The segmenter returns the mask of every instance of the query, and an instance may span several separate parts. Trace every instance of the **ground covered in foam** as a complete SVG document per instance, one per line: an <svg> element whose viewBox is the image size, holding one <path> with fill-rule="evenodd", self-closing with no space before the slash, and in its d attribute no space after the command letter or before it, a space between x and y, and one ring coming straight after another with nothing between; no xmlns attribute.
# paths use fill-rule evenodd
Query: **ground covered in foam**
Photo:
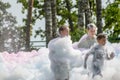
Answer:
<svg viewBox="0 0 120 80"><path fill-rule="evenodd" d="M51 72L50 65L50 61L48 56L49 52L50 51L46 48L42 48L37 51L34 50L30 52L21 52L23 51L16 53L11 53L11 54L7 52L1 52L0 55L0 80L54 80L53 77L53 73ZM115 53L115 55L114 59L107 61L106 59L105 64L102 72L103 76L104 77L97 76L93 79L96 80L120 80L120 62L120 44L116 43L114 43L113 45L112 43L112 48L108 48L111 49L109 50L114 49ZM69 74L70 76L70 80L94 80L91 78L91 74L88 74L89 70L88 69L84 69L82 65L81 67L77 67L72 69Z"/></svg>

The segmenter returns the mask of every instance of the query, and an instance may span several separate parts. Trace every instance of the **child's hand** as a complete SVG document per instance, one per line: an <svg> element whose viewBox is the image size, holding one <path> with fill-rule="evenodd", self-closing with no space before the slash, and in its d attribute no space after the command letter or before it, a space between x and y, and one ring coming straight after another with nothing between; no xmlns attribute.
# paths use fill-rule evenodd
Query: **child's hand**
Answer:
<svg viewBox="0 0 120 80"><path fill-rule="evenodd" d="M113 59L115 55L113 52L110 54L110 58Z"/></svg>

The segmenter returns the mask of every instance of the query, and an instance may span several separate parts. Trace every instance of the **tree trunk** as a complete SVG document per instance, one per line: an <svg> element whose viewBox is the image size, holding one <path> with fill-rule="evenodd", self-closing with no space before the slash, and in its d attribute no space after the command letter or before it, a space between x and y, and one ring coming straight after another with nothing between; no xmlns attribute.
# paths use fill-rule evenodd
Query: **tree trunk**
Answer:
<svg viewBox="0 0 120 80"><path fill-rule="evenodd" d="M26 33L26 46L25 44L26 51L29 51L30 49L30 29L32 25L31 26L32 18L32 9L34 0L28 0L28 13L27 20Z"/></svg>
<svg viewBox="0 0 120 80"><path fill-rule="evenodd" d="M90 8L89 0L84 0L85 2L84 1L85 13L85 26L88 27L86 26L90 23L92 23L92 14Z"/></svg>
<svg viewBox="0 0 120 80"><path fill-rule="evenodd" d="M102 33L102 7L101 4L102 6L102 1L100 0L96 0L96 9L97 21L98 33Z"/></svg>
<svg viewBox="0 0 120 80"><path fill-rule="evenodd" d="M55 38L57 35L57 24L56 13L57 15L56 10L56 0L51 0L51 4L52 16L52 38Z"/></svg>
<svg viewBox="0 0 120 80"><path fill-rule="evenodd" d="M84 5L83 0L78 0L78 28L84 28Z"/></svg>
<svg viewBox="0 0 120 80"><path fill-rule="evenodd" d="M46 36L46 48L48 44L48 43L52 38L52 19L51 6L51 0L44 0L45 12L45 21L46 33L45 32Z"/></svg>
<svg viewBox="0 0 120 80"><path fill-rule="evenodd" d="M1 29L0 34L0 52L4 51L4 36L1 35L4 35Z"/></svg>

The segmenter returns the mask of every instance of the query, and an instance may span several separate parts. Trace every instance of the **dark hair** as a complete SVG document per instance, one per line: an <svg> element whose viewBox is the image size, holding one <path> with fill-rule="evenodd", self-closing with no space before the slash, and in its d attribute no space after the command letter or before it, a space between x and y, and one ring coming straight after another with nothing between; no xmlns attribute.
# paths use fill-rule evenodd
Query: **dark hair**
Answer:
<svg viewBox="0 0 120 80"><path fill-rule="evenodd" d="M59 28L59 33L64 30L67 29L68 26L64 25Z"/></svg>
<svg viewBox="0 0 120 80"><path fill-rule="evenodd" d="M89 30L91 28L96 28L97 29L96 25L93 23L91 23L87 25L87 29Z"/></svg>
<svg viewBox="0 0 120 80"><path fill-rule="evenodd" d="M99 40L103 38L106 38L106 35L102 33L99 33L97 36L97 40Z"/></svg>

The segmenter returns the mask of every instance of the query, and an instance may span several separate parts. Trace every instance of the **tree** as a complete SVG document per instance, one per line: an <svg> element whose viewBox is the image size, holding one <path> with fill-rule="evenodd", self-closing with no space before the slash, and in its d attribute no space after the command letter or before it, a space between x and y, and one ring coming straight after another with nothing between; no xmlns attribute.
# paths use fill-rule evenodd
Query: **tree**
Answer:
<svg viewBox="0 0 120 80"><path fill-rule="evenodd" d="M67 11L68 9L68 16L67 14L68 18L68 22L72 32L74 31L74 27L73 23L71 11L72 7L71 5L73 5L70 3L73 3L69 1L71 0L65 0Z"/></svg>
<svg viewBox="0 0 120 80"><path fill-rule="evenodd" d="M93 19L92 21L92 12L90 11L92 11L90 6L92 5L90 4L89 0L84 0L84 5L85 17L85 24L86 28L89 23L92 23Z"/></svg>
<svg viewBox="0 0 120 80"><path fill-rule="evenodd" d="M80 29L84 27L84 4L83 0L78 0L78 28L80 28Z"/></svg>
<svg viewBox="0 0 120 80"><path fill-rule="evenodd" d="M56 0L51 0L51 5L52 17L52 38L55 38L57 35L57 18L56 17L57 13L56 9L57 11L56 6Z"/></svg>
<svg viewBox="0 0 120 80"><path fill-rule="evenodd" d="M0 45L1 43L0 48L0 52L5 51L12 52L16 52L20 50L24 47L23 44L24 41L23 40L21 37L22 37L21 30L20 28L16 26L16 22L17 24L15 17L11 15L11 14L7 12L7 9L10 8L10 4L8 3L4 3L0 1Z"/></svg>
<svg viewBox="0 0 120 80"><path fill-rule="evenodd" d="M30 49L30 34L32 23L31 25L32 19L32 9L34 0L28 0L28 9L27 20L25 32L26 32L26 43L25 47L28 52Z"/></svg>
<svg viewBox="0 0 120 80"><path fill-rule="evenodd" d="M44 0L45 12L45 20L46 24L45 22L46 32L45 30L46 38L46 47L48 43L52 38L52 16L51 12L52 14L51 9L51 0Z"/></svg>
<svg viewBox="0 0 120 80"><path fill-rule="evenodd" d="M53 22L56 21L57 23L57 27L59 27L61 25L63 25L67 23L70 26L72 38L73 41L78 41L78 40L84 32L84 30L79 27L85 28L83 27L87 25L87 24L92 22L97 23L98 28L98 33L102 32L104 32L102 31L106 29L103 29L102 24L102 17L103 17L101 13L102 12L101 9L102 11L101 4L101 0L56 0L56 12L57 10L56 14L57 20L54 19L56 18L54 17L50 17L53 19L51 20L49 19L51 23L50 26L53 26L51 27L53 28L49 27L49 30L52 30L47 32L49 33L48 34L53 36L50 36L46 35L46 37L52 37L50 38L49 38L47 42L55 36L53 35L56 29L55 25L54 27L53 25ZM46 11L44 11L44 7L47 7L42 5L44 5L44 1L47 2L51 2L48 0L49 1L41 0L35 0L34 5L34 10L33 21L34 23L37 19L41 19L46 17L47 19L46 15ZM54 0L51 0L52 5L51 3L52 8L51 6L51 11L49 16L55 16L55 7L53 10L53 5L54 5L52 1ZM23 10L26 10L26 6L27 2L26 0L17 0L23 4ZM38 30L37 32L38 36L40 32L44 32L40 30ZM114 0L117 1L119 2L119 0ZM108 17L107 15L106 17ZM97 18L97 22L96 21ZM46 24L48 24L47 22Z"/></svg>
<svg viewBox="0 0 120 80"><path fill-rule="evenodd" d="M105 21L105 27L104 25L103 29L108 35L108 37L109 41L114 42L119 42L118 38L120 37L120 1L118 0L114 0L114 2L112 3L110 2L107 7L103 10L103 17Z"/></svg>
<svg viewBox="0 0 120 80"><path fill-rule="evenodd" d="M102 29L102 1L100 0L96 0L96 15L97 21L98 33L102 33L103 32Z"/></svg>

